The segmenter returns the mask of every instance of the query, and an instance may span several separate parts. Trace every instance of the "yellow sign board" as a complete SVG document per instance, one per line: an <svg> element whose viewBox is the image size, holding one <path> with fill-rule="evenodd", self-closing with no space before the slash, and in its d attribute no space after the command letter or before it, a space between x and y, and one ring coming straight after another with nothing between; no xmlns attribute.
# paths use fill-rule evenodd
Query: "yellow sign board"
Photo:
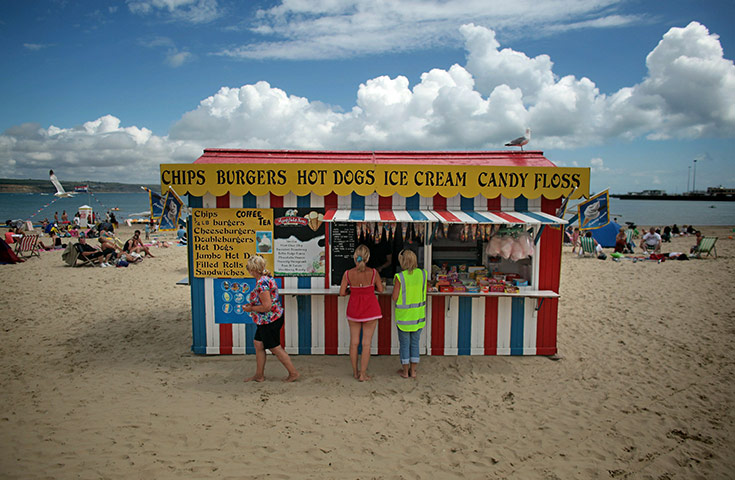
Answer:
<svg viewBox="0 0 735 480"><path fill-rule="evenodd" d="M255 254L261 255L266 261L268 270L273 271L273 209L233 209L225 208L215 209L195 208L192 212L192 230L193 266L194 276L200 278L240 278L251 277L246 268L248 258Z"/></svg>
<svg viewBox="0 0 735 480"><path fill-rule="evenodd" d="M364 196L377 192L380 196L390 196L396 193L408 198L418 193L424 197L432 197L437 194L449 198L459 194L471 198L481 195L487 198L503 197L514 198L521 196L533 199L541 196L554 199L574 193L573 198L587 197L589 193L590 168L522 167L506 166L498 167L463 165L340 164L162 164L160 168L162 189L166 191L170 185L180 194L188 193L195 196L202 196L208 193L217 196L228 194L243 195L250 193L257 196L271 194L283 196L291 192L300 196L312 193L323 196L334 192L342 197L354 193Z"/></svg>

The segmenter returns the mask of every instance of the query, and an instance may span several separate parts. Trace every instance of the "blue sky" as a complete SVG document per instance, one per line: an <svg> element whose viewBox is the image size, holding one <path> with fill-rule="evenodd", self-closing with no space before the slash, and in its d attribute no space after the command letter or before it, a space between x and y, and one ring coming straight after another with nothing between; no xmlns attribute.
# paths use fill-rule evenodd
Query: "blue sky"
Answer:
<svg viewBox="0 0 735 480"><path fill-rule="evenodd" d="M190 163L206 148L343 149L366 150L498 150L530 126L533 138L527 148L541 150L557 165L592 167L592 190L610 189L615 192L653 188L675 192L686 191L692 160L697 159L697 189L718 185L735 187L735 37L732 24L735 8L733 1L691 1L641 2L609 0L495 1L454 0L436 1L300 0L241 2L219 0L40 1L24 2L1 0L0 5L0 177L45 178L51 167L62 180L101 180L148 183L156 181L159 163Z"/></svg>

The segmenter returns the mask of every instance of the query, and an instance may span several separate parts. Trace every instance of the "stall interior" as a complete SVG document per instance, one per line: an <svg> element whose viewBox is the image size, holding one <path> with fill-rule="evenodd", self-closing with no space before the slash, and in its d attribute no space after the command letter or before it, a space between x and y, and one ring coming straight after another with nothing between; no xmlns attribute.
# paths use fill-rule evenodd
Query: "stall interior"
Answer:
<svg viewBox="0 0 735 480"><path fill-rule="evenodd" d="M357 245L365 244L370 250L370 256L367 265L377 270L387 285L392 285L394 275L400 272L400 266L398 260L398 254L404 249L410 249L416 252L420 268L424 268L425 245L428 228L428 223L390 222L333 222L330 232L330 245L332 245L331 264L331 285L340 285L343 272L354 266L353 253Z"/></svg>
<svg viewBox="0 0 735 480"><path fill-rule="evenodd" d="M491 292L518 293L520 289L532 288L534 247L533 230L526 225L471 224L450 224L435 222L333 222L330 230L331 258L331 285L339 285L344 271L354 266L352 255L356 247L361 244L367 245L371 252L368 266L377 269L387 286L391 286L395 273L401 272L397 254L403 249L411 249L416 253L421 269L428 263L431 276L430 291L439 292Z"/></svg>

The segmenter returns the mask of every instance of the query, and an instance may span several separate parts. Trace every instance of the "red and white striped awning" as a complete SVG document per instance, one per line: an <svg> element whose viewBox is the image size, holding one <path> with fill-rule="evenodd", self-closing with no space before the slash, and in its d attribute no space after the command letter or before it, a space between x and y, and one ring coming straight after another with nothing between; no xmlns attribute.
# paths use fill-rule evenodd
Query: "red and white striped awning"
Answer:
<svg viewBox="0 0 735 480"><path fill-rule="evenodd" d="M546 213L533 211L484 211L462 210L393 210L389 209L375 210L329 209L324 214L324 221L330 222L429 222L471 224L526 224L535 225L558 224L567 224L565 220Z"/></svg>
<svg viewBox="0 0 735 480"><path fill-rule="evenodd" d="M546 213L535 211L485 211L463 210L432 210L431 213L438 218L441 223L457 223L504 224L528 224L535 225L558 224L567 224L566 220Z"/></svg>
<svg viewBox="0 0 735 480"><path fill-rule="evenodd" d="M427 210L401 210L385 209L375 210L369 209L365 210L355 209L327 209L324 215L324 221L329 222L401 222L409 223L416 222L437 222L440 220Z"/></svg>

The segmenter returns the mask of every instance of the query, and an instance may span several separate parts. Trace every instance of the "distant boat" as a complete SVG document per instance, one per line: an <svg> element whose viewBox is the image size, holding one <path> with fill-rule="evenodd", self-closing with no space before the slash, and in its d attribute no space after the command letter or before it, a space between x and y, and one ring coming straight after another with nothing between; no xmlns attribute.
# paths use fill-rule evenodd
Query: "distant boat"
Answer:
<svg viewBox="0 0 735 480"><path fill-rule="evenodd" d="M74 187L74 191L77 193L87 193L89 192L89 188L88 185L79 185L81 186L76 186Z"/></svg>

